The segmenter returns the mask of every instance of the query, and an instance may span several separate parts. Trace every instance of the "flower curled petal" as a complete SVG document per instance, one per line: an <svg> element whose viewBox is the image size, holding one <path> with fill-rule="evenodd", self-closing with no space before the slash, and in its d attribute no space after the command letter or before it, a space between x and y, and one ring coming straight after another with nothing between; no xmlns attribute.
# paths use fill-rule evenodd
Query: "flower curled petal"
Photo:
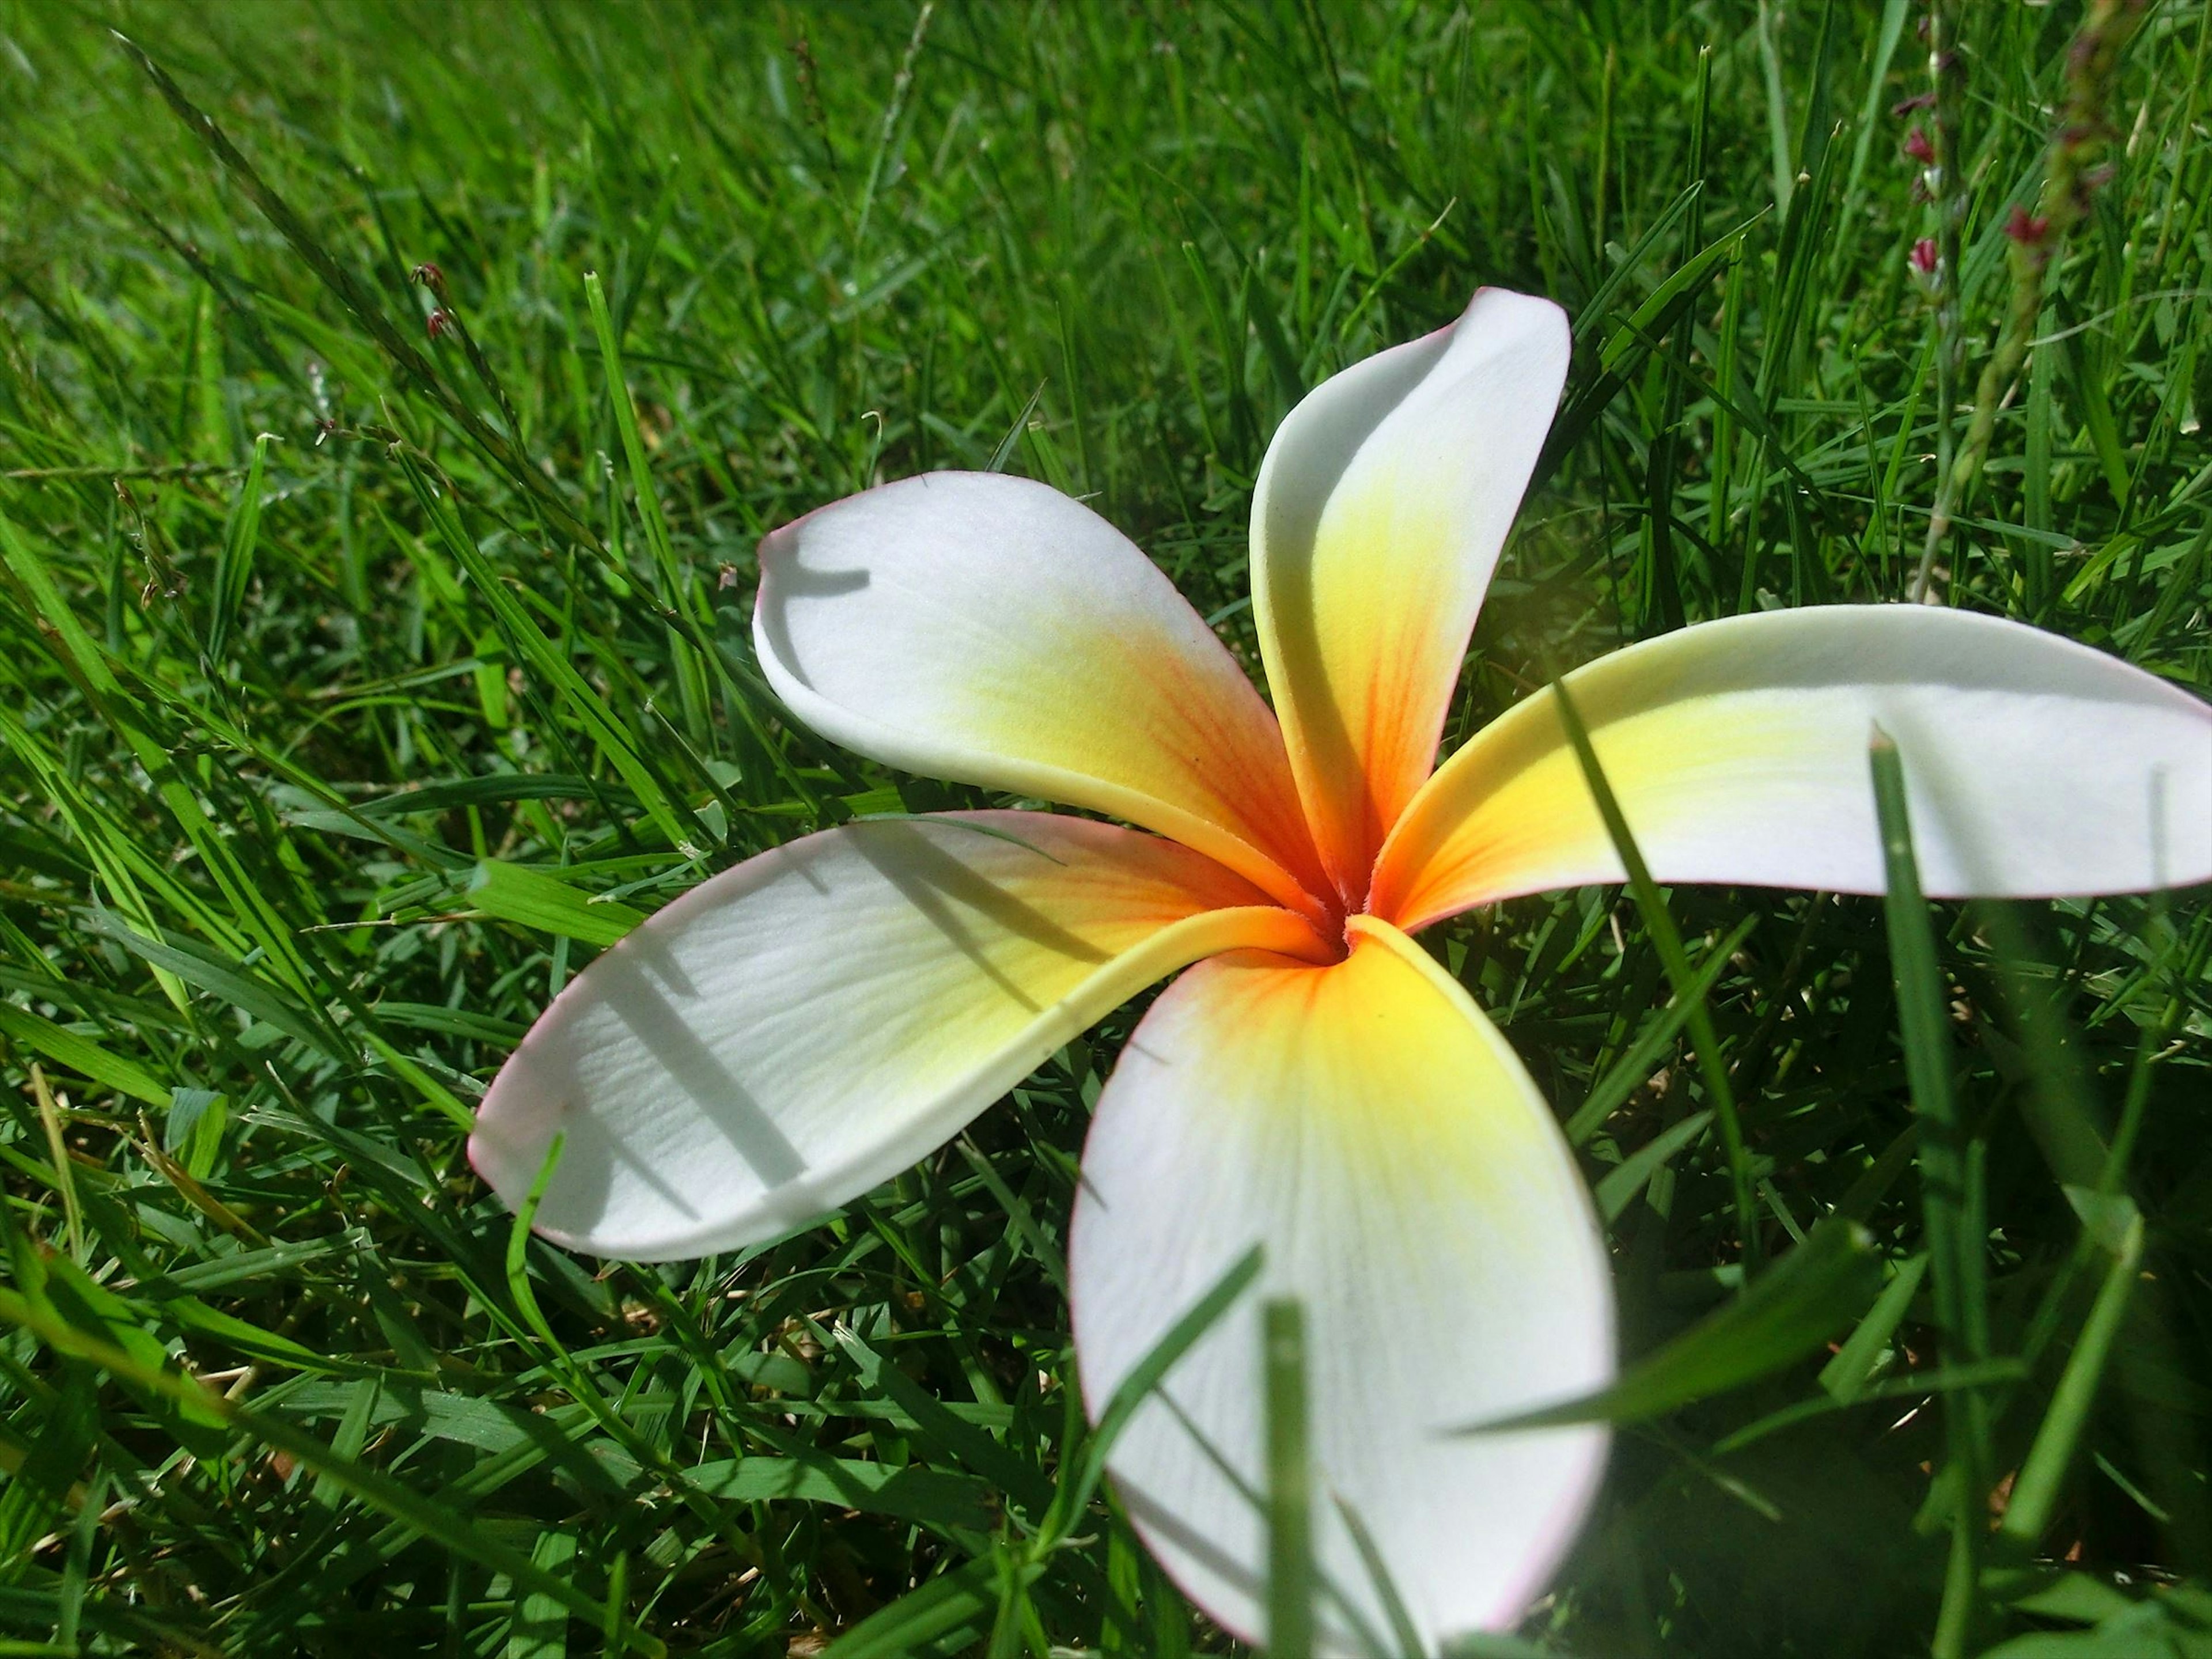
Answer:
<svg viewBox="0 0 2212 1659"><path fill-rule="evenodd" d="M2212 880L2212 708L2144 671L2063 637L2000 618L1922 606L1868 605L1762 613L1698 625L1614 653L1574 672L1566 683L1641 853L1657 879L1880 893L1885 877L1866 753L1876 725L1896 740L1904 760L1923 884L1934 896L2057 896L2140 890ZM1545 691L1480 732L1438 771L1395 831L1376 872L1374 908L1410 930L1474 905L1531 891L1623 879L1623 872L1558 716L1556 700Z"/></svg>
<svg viewBox="0 0 2212 1659"><path fill-rule="evenodd" d="M1273 439L1258 480L1251 524L1255 609L1265 663L1302 798L1331 875L1356 908L1382 837L1431 770L1445 714L1477 612L1553 415L1571 353L1565 314L1547 301L1485 288L1452 326L1364 360L1326 381L1291 410Z"/></svg>
<svg viewBox="0 0 2212 1659"><path fill-rule="evenodd" d="M1273 716L1233 658L1156 566L1107 521L1048 485L1000 475L944 472L908 478L836 502L775 532L763 542L754 635L763 670L775 691L806 726L841 744L904 769L1097 810L1168 835L1243 872L1285 903L1308 908L1320 880Z"/></svg>
<svg viewBox="0 0 2212 1659"><path fill-rule="evenodd" d="M934 1149L1055 1049L1143 987L1204 954L1242 945L1316 949L1311 929L1233 873L1176 844L1120 827L1040 813L985 812L850 824L768 852L695 888L620 940L568 986L526 1037L486 1094L469 1147L473 1164L512 1207L527 1195L558 1133L563 1151L535 1220L541 1232L570 1247L636 1260L691 1257L777 1236L833 1209Z"/></svg>
<svg viewBox="0 0 2212 1659"><path fill-rule="evenodd" d="M1265 1491L1259 1313L1264 1297L1296 1295L1306 1317L1317 1560L1323 1580L1376 1631L1392 1628L1339 1505L1354 1512L1391 1571L1394 1589L1426 1640L1513 1622L1553 1571L1592 1498L1604 1455L1605 1431L1588 1426L1455 1437L1446 1431L1582 1395L1611 1378L1614 1333L1607 1255L1583 1181L1550 1112L1504 1040L1423 950L1384 922L1354 915L1348 957L1322 968L1245 951L1201 963L1164 992L1129 1042L1097 1106L1073 1223L1070 1291L1084 1395L1093 1416L1187 1310L1257 1242L1265 1249L1261 1280L1170 1370L1109 1452L1119 1493L1148 1543L1193 1599L1243 1638L1259 1637L1266 1563L1265 1530L1249 1493Z"/></svg>

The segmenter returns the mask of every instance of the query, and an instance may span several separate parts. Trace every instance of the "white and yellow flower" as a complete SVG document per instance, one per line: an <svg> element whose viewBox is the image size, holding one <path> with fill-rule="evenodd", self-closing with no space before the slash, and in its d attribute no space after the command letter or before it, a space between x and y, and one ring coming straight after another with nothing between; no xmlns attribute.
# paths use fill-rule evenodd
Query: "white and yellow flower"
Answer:
<svg viewBox="0 0 2212 1659"><path fill-rule="evenodd" d="M1615 1365L1607 1255L1580 1175L1550 1109L1486 1014L1409 935L1473 905L1623 876L1549 693L1531 696L1435 769L1435 751L1475 614L1550 422L1570 358L1565 319L1547 301L1486 289L1455 325L1353 366L1304 398L1276 434L1259 479L1251 535L1255 612L1274 710L1156 566L1103 519L1042 484L994 475L929 474L832 503L767 538L754 628L763 669L793 714L820 734L890 765L1089 810L1139 828L1041 812L988 811L843 825L765 854L696 888L606 952L553 1003L486 1095L471 1152L509 1204L526 1195L557 1133L566 1148L536 1218L549 1238L611 1257L688 1257L770 1238L837 1207L939 1146L1054 1050L1140 988L1191 964L1147 1013L1098 1100L1072 1227L1072 1306L1085 1395L1096 1412L1190 1304L1259 1242L1264 1294L1301 1297L1308 1322L1321 1568L1379 1626L1379 1603L1339 1504L1362 1520L1425 1639L1512 1622L1555 1567L1599 1481L1606 1436L1589 1425L1455 1438L1439 1431L1592 1391ZM1876 893L1884 879L1866 752L1877 722L1901 747L1925 888L1935 895L2082 896L2212 879L2212 711L2181 690L2090 648L2002 619L1920 606L1839 606L1729 618L1616 652L1571 676L1577 709L1656 878ZM1248 1297L1182 1360L1115 1446L1112 1473L1146 1540L1192 1596L1236 1632L1257 1633L1266 1545L1246 1486L1262 1485L1257 1297Z"/></svg>

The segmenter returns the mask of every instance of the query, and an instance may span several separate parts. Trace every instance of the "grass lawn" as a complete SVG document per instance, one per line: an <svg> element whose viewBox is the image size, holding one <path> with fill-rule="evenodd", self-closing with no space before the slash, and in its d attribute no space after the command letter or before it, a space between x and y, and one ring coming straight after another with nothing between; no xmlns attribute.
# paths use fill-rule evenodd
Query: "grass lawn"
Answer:
<svg viewBox="0 0 2212 1659"><path fill-rule="evenodd" d="M1083 497L1143 546L1251 665L1247 514L1266 440L1298 397L1351 362L1449 322L1485 282L1553 296L1575 319L1565 405L1477 630L1445 743L1616 644L1739 611L1911 596L2033 622L2211 693L2212 11L2185 3L1943 4L1957 40L1933 101L1925 5L1733 0L851 4L0 0L0 1655L1180 1655L1233 1647L1152 1565L1109 1492L1041 1559L1027 1540L1085 1453L1061 1269L1078 1149L1137 1004L1066 1048L951 1146L826 1223L769 1247L663 1268L592 1261L526 1238L463 1157L472 1103L547 1000L639 916L757 851L858 816L1008 802L861 763L787 721L762 678L748 626L763 534L867 484L941 467L1017 471ZM1709 1382L1624 1427L1583 1541L1521 1630L1470 1655L2101 1656L2212 1654L2212 910L2202 894L1978 906L1682 887L1667 900L1705 987L1716 1052L1695 1057L1645 909L1613 887L1508 902L1426 934L1568 1121L1610 1228L1629 1358L1687 1333ZM1789 1330L1706 1323L1830 1216L1868 1230L1860 1271L1784 1279ZM1723 1077L1742 1120L1757 1237L1747 1239L1711 1088ZM2069 52L2089 12L2133 39Z"/></svg>

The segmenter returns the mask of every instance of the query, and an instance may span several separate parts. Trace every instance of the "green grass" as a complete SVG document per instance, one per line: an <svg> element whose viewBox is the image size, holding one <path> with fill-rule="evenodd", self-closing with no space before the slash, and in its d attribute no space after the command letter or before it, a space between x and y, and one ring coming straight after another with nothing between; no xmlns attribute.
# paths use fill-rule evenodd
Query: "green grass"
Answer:
<svg viewBox="0 0 2212 1659"><path fill-rule="evenodd" d="M0 1380L0 1653L733 1655L922 1653L1176 1655L1226 1646L1160 1579L1099 1487L1074 1395L1059 1257L1086 1114L1134 1010L1066 1050L955 1145L824 1226L769 1249L661 1270L584 1263L516 1237L460 1153L469 1104L538 1009L627 921L736 860L845 817L979 799L861 763L784 725L749 655L754 543L787 518L883 477L999 465L1080 494L1139 539L1249 658L1245 511L1265 441L1292 398L1345 363L1448 320L1481 281L1550 293L1575 314L1578 356L1557 436L1480 627L1453 736L1618 641L1753 607L1905 597L2014 288L2007 211L2036 199L2077 6L1960 5L1955 188L1923 204L1893 106L1928 85L1917 7L1642 1L891 7L0 3L0 1137L8 1226ZM1431 934L1570 1121L1613 1226L1629 1352L1658 1355L1586 1540L1508 1654L1739 1656L2212 1653L2212 908L2196 897L1970 908L1688 889L1523 900ZM1929 563L1936 599L2040 622L2200 690L2212 687L2208 13L2166 0L2099 90L2122 141L2035 308L2035 337ZM1758 1304L1729 1301L1747 1255L1790 1273L1795 1243L1827 1221L1881 1272L1797 1272ZM1908 263L1917 238L1957 240L1956 317L1947 322ZM107 27L130 33L234 149L182 118Z"/></svg>

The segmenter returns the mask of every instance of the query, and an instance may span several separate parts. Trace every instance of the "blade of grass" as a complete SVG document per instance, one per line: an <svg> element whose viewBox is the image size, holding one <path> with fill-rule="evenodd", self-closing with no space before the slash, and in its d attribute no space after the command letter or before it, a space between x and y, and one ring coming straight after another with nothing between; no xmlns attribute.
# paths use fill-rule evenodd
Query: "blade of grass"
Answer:
<svg viewBox="0 0 2212 1659"><path fill-rule="evenodd" d="M1620 804L1605 777L1589 734L1562 679L1551 686L1562 722L1612 843L1627 873L1628 884L1653 944L1683 1005L1699 1072L1720 1128L1729 1165L1747 1279L1763 1259L1749 1156L1711 1013L1669 910L1638 848Z"/></svg>
<svg viewBox="0 0 2212 1659"><path fill-rule="evenodd" d="M1308 1451L1309 1413L1304 1328L1302 1305L1293 1298L1269 1300L1262 1309L1262 1365L1268 1483L1267 1495L1267 1577L1266 1626L1268 1659L1311 1659L1315 1648L1311 1505L1312 1476Z"/></svg>
<svg viewBox="0 0 2212 1659"><path fill-rule="evenodd" d="M1877 727L1869 747L1872 782L1882 839L1887 884L1885 910L1907 1076L1922 1130L1918 1152L1936 1317L1946 1364L1974 1366L1988 1358L1985 1243L1978 1225L1972 1150L1952 1090L1953 1051L1947 1018L1948 1000L1932 926L1918 880L1902 762L1896 744ZM1945 1415L1954 1478L1957 1482L1943 1599L1932 1644L1936 1659L1957 1659L1972 1650L1979 1618L1978 1591L1990 1454L1987 1401L1979 1390L1967 1389L1946 1398Z"/></svg>
<svg viewBox="0 0 2212 1659"><path fill-rule="evenodd" d="M634 401L626 378L619 340L597 271L586 271L583 281L615 418L664 605L702 629L708 625L678 561L646 456ZM708 665L684 633L672 629L668 637L670 659L675 669L687 732L694 743L707 743L709 729Z"/></svg>
<svg viewBox="0 0 2212 1659"><path fill-rule="evenodd" d="M1762 920L1756 915L1744 918L1727 936L1711 948L1698 964L1686 996L1678 992L1665 1008L1648 1021L1631 1047L1613 1065L1567 1121L1565 1132L1571 1144L1580 1147L1650 1076L1689 1018L1692 1009L1705 1003L1722 975Z"/></svg>
<svg viewBox="0 0 2212 1659"><path fill-rule="evenodd" d="M2103 1375L2112 1355L2131 1292L2142 1272L2144 1230L2140 1214L2130 1214L2095 1300L2027 1454L2014 1482L1997 1535L2010 1553L2024 1555L2039 1545L2051 1527L2067 1473L2082 1439Z"/></svg>
<svg viewBox="0 0 2212 1659"><path fill-rule="evenodd" d="M1858 1224L1828 1220L1818 1224L1802 1244L1778 1260L1745 1293L1635 1364L1612 1386L1587 1396L1501 1419L1463 1425L1454 1433L1484 1434L1589 1422L1630 1423L1662 1416L1688 1404L1754 1382L1818 1351L1837 1330L1872 1302L1880 1282L1880 1259L1870 1234Z"/></svg>

